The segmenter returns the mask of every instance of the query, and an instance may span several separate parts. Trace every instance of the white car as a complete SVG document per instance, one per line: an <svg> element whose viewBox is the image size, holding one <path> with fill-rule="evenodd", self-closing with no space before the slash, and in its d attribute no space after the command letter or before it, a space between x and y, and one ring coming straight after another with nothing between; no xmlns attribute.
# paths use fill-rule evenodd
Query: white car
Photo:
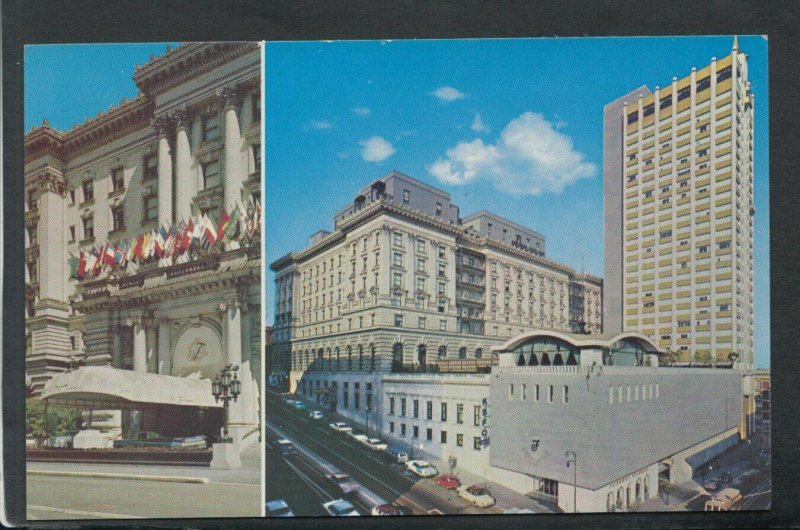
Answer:
<svg viewBox="0 0 800 530"><path fill-rule="evenodd" d="M329 427L337 431L342 432L346 432L348 433L352 431L352 427L343 422L337 422L329 424Z"/></svg>
<svg viewBox="0 0 800 530"><path fill-rule="evenodd" d="M410 471L421 477L432 477L438 474L438 470L428 462L423 460L411 460L406 463L406 468Z"/></svg>
<svg viewBox="0 0 800 530"><path fill-rule="evenodd" d="M461 497L472 504L476 506L485 508L494 505L496 501L489 493L488 490L477 485L465 486L466 485L457 488L457 493L460 498Z"/></svg>
<svg viewBox="0 0 800 530"><path fill-rule="evenodd" d="M368 438L365 434L361 433L356 433L350 432L347 434L357 441L364 443L368 440Z"/></svg>
<svg viewBox="0 0 800 530"><path fill-rule="evenodd" d="M313 419L317 420L323 418L323 412L318 410L314 410L314 411L309 412L309 416Z"/></svg>
<svg viewBox="0 0 800 530"><path fill-rule="evenodd" d="M387 449L387 444L376 438L369 438L363 442L363 443L372 449L382 451Z"/></svg>
<svg viewBox="0 0 800 530"><path fill-rule="evenodd" d="M360 516L351 503L342 499L337 499L332 501L322 504L323 508L332 516Z"/></svg>
<svg viewBox="0 0 800 530"><path fill-rule="evenodd" d="M348 475L344 473L333 473L326 476L338 486L342 494L347 495L352 494L358 491L359 485Z"/></svg>
<svg viewBox="0 0 800 530"><path fill-rule="evenodd" d="M292 511L286 502L282 499L275 499L277 500L270 501L266 503L266 517L295 517Z"/></svg>

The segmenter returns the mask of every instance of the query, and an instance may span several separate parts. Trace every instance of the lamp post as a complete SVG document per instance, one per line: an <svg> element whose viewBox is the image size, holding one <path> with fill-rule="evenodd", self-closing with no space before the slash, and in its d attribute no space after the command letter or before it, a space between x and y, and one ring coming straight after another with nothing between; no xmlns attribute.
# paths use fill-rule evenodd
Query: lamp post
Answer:
<svg viewBox="0 0 800 530"><path fill-rule="evenodd" d="M573 513L577 513L576 505L577 485L577 456L575 451L568 450L565 454L565 458L567 458L566 466L569 468L572 466L574 475L573 480Z"/></svg>
<svg viewBox="0 0 800 530"><path fill-rule="evenodd" d="M366 435L369 439L369 417L370 415L371 407L367 406L365 410L366 416Z"/></svg>
<svg viewBox="0 0 800 530"><path fill-rule="evenodd" d="M237 377L238 365L234 365L228 364L216 375L212 383L212 392L216 402L223 401L224 417L222 443L231 443L234 441L229 437L228 430L228 408L230 399L236 402L241 392L241 382Z"/></svg>

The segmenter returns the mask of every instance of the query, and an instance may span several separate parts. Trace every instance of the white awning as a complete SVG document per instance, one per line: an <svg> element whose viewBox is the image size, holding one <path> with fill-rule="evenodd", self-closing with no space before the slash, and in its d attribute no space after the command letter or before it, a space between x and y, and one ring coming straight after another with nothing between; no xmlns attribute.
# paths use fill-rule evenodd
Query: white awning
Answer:
<svg viewBox="0 0 800 530"><path fill-rule="evenodd" d="M103 366L86 366L75 370L56 375L45 384L41 397L52 403L58 403L70 405L117 406L128 406L136 404L151 404L202 407L222 407L222 403L216 403L211 392L211 381L206 379L179 377L149 373L143 373Z"/></svg>

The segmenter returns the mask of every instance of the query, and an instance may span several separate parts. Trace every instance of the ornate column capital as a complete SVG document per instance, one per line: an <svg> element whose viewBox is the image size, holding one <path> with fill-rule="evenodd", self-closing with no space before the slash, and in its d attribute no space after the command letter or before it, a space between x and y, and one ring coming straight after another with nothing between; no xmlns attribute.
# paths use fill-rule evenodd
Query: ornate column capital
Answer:
<svg viewBox="0 0 800 530"><path fill-rule="evenodd" d="M159 137L163 137L168 136L171 131L174 127L174 122L173 118L169 115L165 114L166 115L157 116L153 117L150 122L151 126L157 131Z"/></svg>
<svg viewBox="0 0 800 530"><path fill-rule="evenodd" d="M38 185L40 193L52 192L62 197L65 196L67 189L66 179L62 175L50 170L46 170L39 176Z"/></svg>
<svg viewBox="0 0 800 530"><path fill-rule="evenodd" d="M192 113L184 106L175 110L171 113L170 117L173 121L176 129L184 128L188 128L192 117Z"/></svg>
<svg viewBox="0 0 800 530"><path fill-rule="evenodd" d="M234 107L238 105L238 100L241 94L240 89L235 85L229 85L217 90L216 94L220 101L222 108Z"/></svg>

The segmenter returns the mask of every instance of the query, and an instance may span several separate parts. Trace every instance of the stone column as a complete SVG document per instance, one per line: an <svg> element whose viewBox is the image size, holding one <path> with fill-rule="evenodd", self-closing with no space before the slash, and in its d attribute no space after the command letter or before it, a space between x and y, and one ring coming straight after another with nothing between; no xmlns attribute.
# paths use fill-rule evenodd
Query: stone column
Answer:
<svg viewBox="0 0 800 530"><path fill-rule="evenodd" d="M236 295L223 302L219 307L223 311L225 360L227 364L240 366L237 376L241 379L243 375L241 367L242 335L242 313L241 308L244 302ZM242 423L243 396L239 396L237 402L230 401L228 419L230 435L237 441L241 439Z"/></svg>
<svg viewBox="0 0 800 530"><path fill-rule="evenodd" d="M173 188L172 175L172 153L169 143L169 134L171 130L171 122L166 116L158 117L153 120L153 126L157 129L159 141L158 146L158 214L159 222L167 225L171 225L173 220L173 201L172 192Z"/></svg>
<svg viewBox="0 0 800 530"><path fill-rule="evenodd" d="M122 362L120 334L120 330L121 326L115 325L113 329L113 339L112 362L112 366L118 369L122 367Z"/></svg>
<svg viewBox="0 0 800 530"><path fill-rule="evenodd" d="M146 319L145 324L146 361L147 371L149 373L158 373L158 367L157 336L157 325L155 321L151 319Z"/></svg>
<svg viewBox="0 0 800 530"><path fill-rule="evenodd" d="M48 168L39 178L40 201L39 242L41 259L39 261L39 301L50 300L61 302L66 302L66 289L68 273L66 269L65 230L65 204L66 182L63 176Z"/></svg>
<svg viewBox="0 0 800 530"><path fill-rule="evenodd" d="M147 346L144 315L140 312L131 315L131 320L133 327L133 368L135 372L147 373Z"/></svg>
<svg viewBox="0 0 800 530"><path fill-rule="evenodd" d="M170 330L170 323L162 318L159 320L158 327L158 373L164 375L171 375L172 359L170 355L170 341L171 337Z"/></svg>
<svg viewBox="0 0 800 530"><path fill-rule="evenodd" d="M175 148L176 171L175 216L176 220L187 220L191 215L191 201L197 193L197 180L191 171L192 161L191 146L188 133L190 118L189 113L183 108L172 113L175 120L176 133Z"/></svg>
<svg viewBox="0 0 800 530"><path fill-rule="evenodd" d="M224 133L224 156L225 166L223 183L224 197L223 203L228 213L233 209L234 205L241 202L241 190L244 179L243 170L241 166L241 146L242 142L238 117L238 95L235 87L225 87L218 93L223 109Z"/></svg>

